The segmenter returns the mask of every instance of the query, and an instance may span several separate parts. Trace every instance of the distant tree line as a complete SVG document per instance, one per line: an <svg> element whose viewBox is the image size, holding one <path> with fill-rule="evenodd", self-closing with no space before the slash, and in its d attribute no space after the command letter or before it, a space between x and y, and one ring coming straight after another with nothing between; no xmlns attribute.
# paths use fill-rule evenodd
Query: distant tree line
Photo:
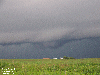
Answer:
<svg viewBox="0 0 100 75"><path fill-rule="evenodd" d="M76 59L72 57L68 57L64 56L63 59Z"/></svg>

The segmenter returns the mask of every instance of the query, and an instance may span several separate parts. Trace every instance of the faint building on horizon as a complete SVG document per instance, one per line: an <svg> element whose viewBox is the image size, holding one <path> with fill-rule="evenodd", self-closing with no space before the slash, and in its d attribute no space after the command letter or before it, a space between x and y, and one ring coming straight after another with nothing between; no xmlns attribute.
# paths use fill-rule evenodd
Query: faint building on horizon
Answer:
<svg viewBox="0 0 100 75"><path fill-rule="evenodd" d="M64 59L62 58L60 57L60 59Z"/></svg>
<svg viewBox="0 0 100 75"><path fill-rule="evenodd" d="M56 59L58 58L54 58L52 59Z"/></svg>

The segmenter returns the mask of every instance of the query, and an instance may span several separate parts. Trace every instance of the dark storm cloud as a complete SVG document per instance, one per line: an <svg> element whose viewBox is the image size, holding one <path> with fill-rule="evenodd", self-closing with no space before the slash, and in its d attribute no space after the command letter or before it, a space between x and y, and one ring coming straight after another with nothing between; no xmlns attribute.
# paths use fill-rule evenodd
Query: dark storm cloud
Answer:
<svg viewBox="0 0 100 75"><path fill-rule="evenodd" d="M66 43L66 42L73 41L86 38L95 37L100 37L100 8L99 10L100 5L100 1L98 0L90 0L92 1L86 0L56 0L58 1L52 0L27 0L9 0L7 1L3 1L3 2L0 8L0 44L3 45L8 45L26 43L36 43L36 42L40 43L42 42L41 46L42 45L45 47L57 47L62 45Z"/></svg>

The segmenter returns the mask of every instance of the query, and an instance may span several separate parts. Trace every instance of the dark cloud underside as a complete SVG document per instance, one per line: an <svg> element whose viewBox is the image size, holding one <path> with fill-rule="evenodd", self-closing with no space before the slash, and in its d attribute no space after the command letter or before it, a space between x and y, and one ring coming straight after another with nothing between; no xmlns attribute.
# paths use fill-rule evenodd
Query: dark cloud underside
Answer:
<svg viewBox="0 0 100 75"><path fill-rule="evenodd" d="M24 0L7 0L9 1L3 0L5 1L0 0L1 3L0 8L0 45L8 45L28 43L42 43L43 46L46 47L54 48L62 46L68 42L73 41L98 37L100 37L100 8L99 10L100 5L100 1L98 0L90 0L92 1L87 0L83 1L77 0L57 0L59 1L51 0L28 0L30 1Z"/></svg>

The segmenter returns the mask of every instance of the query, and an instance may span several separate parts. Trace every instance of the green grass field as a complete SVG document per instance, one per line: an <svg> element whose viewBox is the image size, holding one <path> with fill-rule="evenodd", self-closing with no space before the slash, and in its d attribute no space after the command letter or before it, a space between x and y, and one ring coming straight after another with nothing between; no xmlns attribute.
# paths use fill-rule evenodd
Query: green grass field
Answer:
<svg viewBox="0 0 100 75"><path fill-rule="evenodd" d="M5 70L3 69L7 69L8 71L8 67L10 72L9 75L100 75L100 58L88 58L86 59L62 59L64 60L58 59L0 59L0 74L3 75L3 74ZM15 67L15 70L13 70L13 73L11 69L14 69Z"/></svg>

